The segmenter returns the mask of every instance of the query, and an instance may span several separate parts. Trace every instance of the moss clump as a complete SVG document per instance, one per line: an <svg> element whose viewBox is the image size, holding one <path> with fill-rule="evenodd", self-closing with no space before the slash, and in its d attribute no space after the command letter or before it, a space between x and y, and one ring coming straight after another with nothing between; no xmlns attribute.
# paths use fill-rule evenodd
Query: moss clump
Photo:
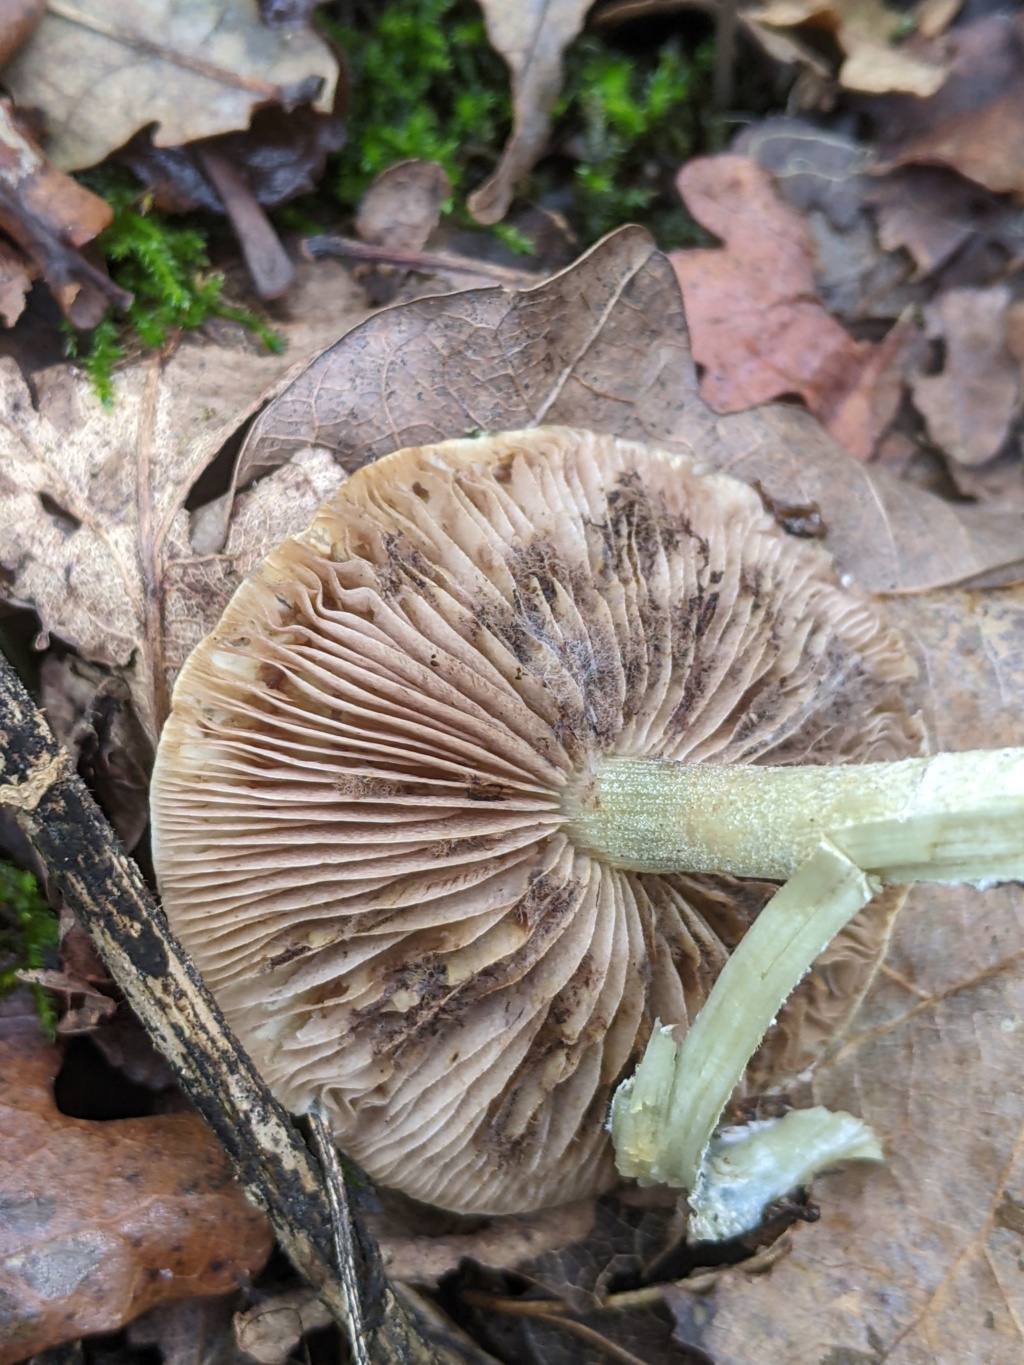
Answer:
<svg viewBox="0 0 1024 1365"><path fill-rule="evenodd" d="M712 46L707 42L688 54L674 37L632 56L589 33L578 40L566 53L564 90L557 106L551 155L522 187L523 197L558 205L585 246L625 221L641 221L652 229L666 247L694 239L694 226L672 189L672 176L685 159L708 146L711 135L704 113L709 99ZM373 178L388 166L408 157L441 162L460 198L493 169L512 123L506 64L490 49L482 17L464 0L395 0L380 12L357 12L348 26L325 18L322 23L345 51L353 88L346 147L340 155L333 190L344 205L353 208ZM531 243L506 223L494 231L511 250L528 251ZM463 222L469 222L461 205L456 211Z"/></svg>
<svg viewBox="0 0 1024 1365"><path fill-rule="evenodd" d="M0 860L0 998L19 985L17 973L22 970L43 968L47 954L57 947L59 923L43 897L33 876L8 862ZM31 985L40 1021L52 1037L56 1022L56 1011L50 995L40 986Z"/></svg>
<svg viewBox="0 0 1024 1365"><path fill-rule="evenodd" d="M162 346L174 332L196 328L212 317L230 318L254 330L269 349L280 350L282 338L249 310L229 304L224 297L224 276L209 269L207 237L197 226L172 223L167 216L153 209L151 199L123 180L117 172L103 170L78 177L106 200L114 210L114 220L97 239L97 246L107 260L114 281L135 296L123 317L109 312L84 340L68 328L68 352L80 358L104 404L112 403L112 372L131 346L149 349Z"/></svg>

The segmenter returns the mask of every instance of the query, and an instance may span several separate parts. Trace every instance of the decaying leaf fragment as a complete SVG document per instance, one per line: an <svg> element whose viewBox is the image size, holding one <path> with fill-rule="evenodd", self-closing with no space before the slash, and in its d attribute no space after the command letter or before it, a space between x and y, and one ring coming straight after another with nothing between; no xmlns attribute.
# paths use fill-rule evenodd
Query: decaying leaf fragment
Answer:
<svg viewBox="0 0 1024 1365"><path fill-rule="evenodd" d="M512 75L514 126L496 171L467 201L470 212L480 223L491 224L503 218L512 201L516 184L533 166L545 149L550 126L550 116L561 89L562 55L577 34L593 0L531 0L527 3L508 4L503 0L480 0L492 46L505 58Z"/></svg>
<svg viewBox="0 0 1024 1365"><path fill-rule="evenodd" d="M97 164L146 125L155 124L154 146L168 147L247 127L255 108L273 103L289 109L307 103L323 114L331 111L338 67L325 42L306 25L277 29L262 24L256 0L202 0L181 7L173 0L153 0L145 5L124 5L115 0L50 0L48 11L33 38L4 73L5 84L19 104L43 110L47 120L49 154L60 169L71 170Z"/></svg>
<svg viewBox="0 0 1024 1365"><path fill-rule="evenodd" d="M152 741L166 711L167 691L173 672L205 630L206 610L216 619L239 573L234 560L197 552L190 543L191 519L184 506L190 490L227 437L296 360L315 352L361 315L359 294L340 267L306 269L296 305L303 322L286 330L294 348L285 357L197 339L183 342L167 361L153 355L116 375L114 411L102 407L86 377L65 366L36 376L37 408L14 362L0 362L0 399L6 419L0 431L0 560L11 572L4 595L37 610L43 628L125 679L142 726ZM297 503L307 516L337 480L334 470L326 483L307 468L271 492L270 502L248 524L253 536L279 525ZM233 550L244 557L245 535Z"/></svg>
<svg viewBox="0 0 1024 1365"><path fill-rule="evenodd" d="M786 394L798 393L838 441L861 460L869 458L879 435L893 415L901 392L896 360L903 343L898 330L879 346L853 340L816 299L813 242L804 218L780 199L769 174L749 158L727 155L692 160L682 168L676 183L693 216L726 243L724 249L679 250L671 255L682 288L697 363L705 367L701 387L704 398L719 411L734 412Z"/></svg>
<svg viewBox="0 0 1024 1365"><path fill-rule="evenodd" d="M8 327L19 317L31 279L42 275L67 318L78 328L94 327L111 302L124 308L132 297L113 283L104 270L82 255L80 250L110 223L113 213L107 203L52 166L15 120L11 101L0 98L0 226L25 254L21 258L0 239L0 279L0 313Z"/></svg>
<svg viewBox="0 0 1024 1365"><path fill-rule="evenodd" d="M273 1246L269 1226L235 1186L226 1157L201 1118L189 1113L100 1123L68 1118L57 1110L50 1088L60 1055L42 1039L29 1004L17 1012L12 1001L0 1017L0 1363L11 1365L44 1348L83 1334L112 1330L163 1300L227 1292L261 1268Z"/></svg>

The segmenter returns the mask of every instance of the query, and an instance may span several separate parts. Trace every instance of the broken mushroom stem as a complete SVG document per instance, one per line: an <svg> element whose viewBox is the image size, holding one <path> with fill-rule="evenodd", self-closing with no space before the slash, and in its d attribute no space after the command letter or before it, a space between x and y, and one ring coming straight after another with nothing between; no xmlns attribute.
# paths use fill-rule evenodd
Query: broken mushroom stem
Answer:
<svg viewBox="0 0 1024 1365"><path fill-rule="evenodd" d="M618 867L646 871L727 872L736 876L786 880L729 959L691 1029L677 1048L669 1028L656 1027L639 1067L614 1095L611 1124L618 1168L625 1176L687 1189L693 1214L691 1233L701 1240L735 1236L755 1226L767 1204L841 1159L881 1159L881 1147L866 1123L819 1108L714 1134L722 1112L767 1029L814 959L884 884L924 881L987 885L1024 878L1024 748L940 754L926 758L839 767L760 768L681 764L619 757L606 759L588 785L568 792L566 806L577 840Z"/></svg>

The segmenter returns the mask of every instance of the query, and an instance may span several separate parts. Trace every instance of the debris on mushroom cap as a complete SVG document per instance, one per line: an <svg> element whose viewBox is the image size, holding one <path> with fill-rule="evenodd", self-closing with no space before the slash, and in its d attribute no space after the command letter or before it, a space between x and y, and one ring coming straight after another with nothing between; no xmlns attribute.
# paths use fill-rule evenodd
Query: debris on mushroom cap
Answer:
<svg viewBox="0 0 1024 1365"><path fill-rule="evenodd" d="M193 652L178 681L153 780L154 851L167 914L273 1089L296 1112L320 1104L340 1144L374 1178L429 1203L464 1212L512 1213L580 1197L616 1182L605 1125L611 1092L643 1052L655 1017L683 1032L771 887L705 877L645 874L615 869L570 843L562 797L606 753L712 763L815 763L888 760L917 751L922 736L902 697L913 666L873 603L841 587L824 549L780 532L750 487L685 459L602 434L546 428L401 451L355 473L306 531L277 548L238 590L216 631ZM829 949L830 966L805 980L770 1046L790 1064L845 1014L871 976L892 903L870 906Z"/></svg>

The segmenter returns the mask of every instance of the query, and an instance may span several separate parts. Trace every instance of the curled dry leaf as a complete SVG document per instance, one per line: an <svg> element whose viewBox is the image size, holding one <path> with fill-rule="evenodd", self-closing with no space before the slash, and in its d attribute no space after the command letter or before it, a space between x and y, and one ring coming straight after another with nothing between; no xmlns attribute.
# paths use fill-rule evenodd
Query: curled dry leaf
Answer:
<svg viewBox="0 0 1024 1365"><path fill-rule="evenodd" d="M4 73L5 84L19 104L42 110L46 116L51 160L63 171L95 165L147 125L154 124L153 145L167 147L247 127L254 110L265 105L297 106L310 103L319 113L331 112L338 67L326 43L308 27L270 28L261 22L256 0L201 0L181 8L174 0L158 0L144 6L124 5L115 0L53 0L33 39Z"/></svg>
<svg viewBox="0 0 1024 1365"><path fill-rule="evenodd" d="M966 888L915 887L897 923L887 964L841 1049L815 1072L812 1102L838 1107L854 1105L883 1140L886 1166L816 1179L813 1198L821 1207L821 1222L792 1229L793 1252L763 1277L727 1272L710 1299L695 1298L691 1312L677 1299L681 1336L706 1351L720 1365L746 1365L763 1358L812 1365L825 1361L885 1361L887 1365L961 1365L965 1359L1012 1365L1021 1359L1024 1287L1020 1269L1024 1231L1024 1101L1019 1082L1024 1014L1024 891L1010 885L980 895ZM936 750L1011 745L1024 741L1018 701L1024 684L1024 595L1019 588L983 594L951 592L893 602L894 620L922 653L923 707Z"/></svg>
<svg viewBox="0 0 1024 1365"><path fill-rule="evenodd" d="M505 60L512 74L513 128L495 173L467 199L468 208L479 223L490 224L502 220L512 201L517 182L530 171L546 148L553 109L561 90L563 53L578 33L593 0L531 0L527 3L509 4L502 0L480 0L490 41Z"/></svg>
<svg viewBox="0 0 1024 1365"><path fill-rule="evenodd" d="M897 91L921 97L930 95L940 88L949 68L930 44L904 45L899 41L905 17L900 10L888 8L881 0L771 0L768 4L748 12L748 19L770 27L785 29L801 25L820 30L834 37L846 57L839 71L839 82L848 90L873 93Z"/></svg>
<svg viewBox="0 0 1024 1365"><path fill-rule="evenodd" d="M980 465L996 455L1005 442L1020 402L1022 377L1021 360L1013 355L1008 342L1006 320L1011 301L1010 287L1001 284L985 289L950 289L941 294L924 309L929 336L944 342L945 362L940 374L916 376L912 382L913 401L924 417L932 440L952 459L969 466Z"/></svg>
<svg viewBox="0 0 1024 1365"><path fill-rule="evenodd" d="M83 256L80 250L111 222L112 211L106 202L54 168L17 123L10 100L0 99L0 227L17 243L31 267L28 271L8 249L4 250L2 310L6 324L11 326L21 312L30 277L38 274L44 278L65 315L76 327L94 327L111 302L124 308L132 297L113 283L102 269Z"/></svg>
<svg viewBox="0 0 1024 1365"><path fill-rule="evenodd" d="M786 394L799 393L836 439L858 458L869 459L879 435L894 415L902 391L897 362L905 337L898 328L879 346L853 340L815 297L814 243L803 217L781 200L770 175L751 159L732 155L695 159L683 166L677 182L681 195L696 219L725 242L724 249L681 250L671 255L682 289L693 340L694 359L704 368L700 391L718 411L734 412Z"/></svg>
<svg viewBox="0 0 1024 1365"><path fill-rule="evenodd" d="M0 1365L12 1365L34 1353L78 1335L112 1330L163 1300L227 1292L263 1266L273 1244L269 1226L235 1186L227 1160L201 1118L190 1114L101 1122L72 1119L58 1112L50 1089L60 1055L41 1038L29 1004L22 1002L20 1014L9 1003L0 1019L0 1305Z"/></svg>

